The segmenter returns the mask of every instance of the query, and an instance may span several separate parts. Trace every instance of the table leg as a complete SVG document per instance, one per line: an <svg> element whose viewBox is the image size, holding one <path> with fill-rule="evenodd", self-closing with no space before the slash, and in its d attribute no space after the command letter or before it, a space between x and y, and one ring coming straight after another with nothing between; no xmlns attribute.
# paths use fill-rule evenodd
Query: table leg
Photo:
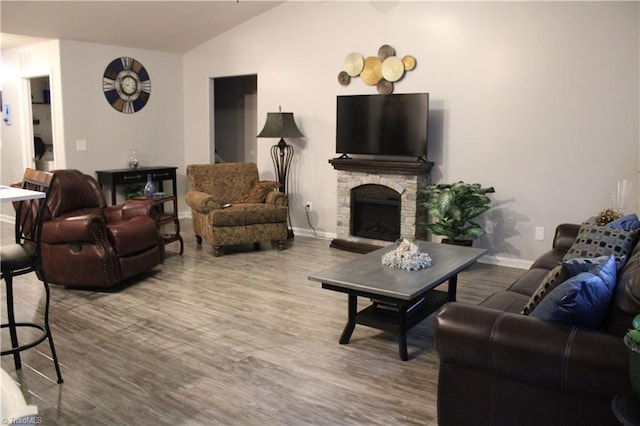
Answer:
<svg viewBox="0 0 640 426"><path fill-rule="evenodd" d="M448 285L448 299L451 303L456 301L457 281L457 274L456 274L449 278Z"/></svg>
<svg viewBox="0 0 640 426"><path fill-rule="evenodd" d="M399 343L399 356L402 361L408 361L407 340L407 306L403 305L399 307L400 326Z"/></svg>
<svg viewBox="0 0 640 426"><path fill-rule="evenodd" d="M357 306L357 296L349 293L348 298L348 321L343 331L339 341L340 344L345 344L349 343L352 334L354 330L356 324Z"/></svg>

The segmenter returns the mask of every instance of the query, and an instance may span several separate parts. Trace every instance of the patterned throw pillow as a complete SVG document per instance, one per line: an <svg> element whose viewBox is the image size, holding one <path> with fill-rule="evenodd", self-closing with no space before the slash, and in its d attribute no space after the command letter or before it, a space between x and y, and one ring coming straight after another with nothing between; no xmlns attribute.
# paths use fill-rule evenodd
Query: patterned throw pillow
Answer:
<svg viewBox="0 0 640 426"><path fill-rule="evenodd" d="M638 230L628 231L601 226L590 223L582 223L578 235L574 243L563 258L563 261L578 258L597 258L603 256L615 255L617 270L621 269L634 245ZM552 290L569 277L563 268L561 263L550 271L548 275L535 291L521 312L524 316L530 314L545 296Z"/></svg>
<svg viewBox="0 0 640 426"><path fill-rule="evenodd" d="M529 315L543 298L547 294L566 279L563 271L562 264L559 264L551 270L540 284L520 313L524 315Z"/></svg>
<svg viewBox="0 0 640 426"><path fill-rule="evenodd" d="M234 203L238 204L253 203L264 203L266 199L268 193L275 189L280 187L280 183L273 181L257 181L253 186L248 192L234 201Z"/></svg>
<svg viewBox="0 0 640 426"><path fill-rule="evenodd" d="M591 257L608 256L612 254L617 257L624 256L628 256L630 251L633 247L638 231L636 230L629 231L590 224L583 224L580 229L576 240L563 259L569 259L579 257Z"/></svg>

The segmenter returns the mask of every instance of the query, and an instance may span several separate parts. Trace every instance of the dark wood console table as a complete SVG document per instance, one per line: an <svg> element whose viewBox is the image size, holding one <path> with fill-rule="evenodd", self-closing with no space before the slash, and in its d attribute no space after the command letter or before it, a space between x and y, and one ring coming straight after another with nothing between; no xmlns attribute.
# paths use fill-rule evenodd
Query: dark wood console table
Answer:
<svg viewBox="0 0 640 426"><path fill-rule="evenodd" d="M147 175L152 175L152 181L157 182L159 192L164 192L164 181L171 181L172 189L172 193L155 200L163 205L163 215L158 222L159 227L169 224L173 224L175 229L168 233L163 235L165 245L178 240L180 244L180 249L179 254L183 255L183 241L180 235L180 226L178 217L177 200L177 192L176 173L177 167L157 166L153 167L141 167L134 169L129 168L121 169L102 170L96 171L97 179L102 188L108 187L110 191L112 205L116 205L116 186L147 183ZM173 210L169 211L164 209L164 203L171 204Z"/></svg>

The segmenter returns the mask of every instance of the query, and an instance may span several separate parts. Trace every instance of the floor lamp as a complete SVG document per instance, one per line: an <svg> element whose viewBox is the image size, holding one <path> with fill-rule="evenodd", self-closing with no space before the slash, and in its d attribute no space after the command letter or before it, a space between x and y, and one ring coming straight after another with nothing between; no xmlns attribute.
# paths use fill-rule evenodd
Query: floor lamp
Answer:
<svg viewBox="0 0 640 426"><path fill-rule="evenodd" d="M271 155L277 179L280 184L279 190L288 195L288 173L294 153L293 147L284 141L285 137L291 138L304 137L304 136L297 127L291 112L281 112L281 107L278 113L268 113L265 125L261 132L256 136L262 138L280 138L279 142L271 147ZM288 213L288 219L289 223L288 230L288 237L292 239L293 235L290 220L290 216Z"/></svg>

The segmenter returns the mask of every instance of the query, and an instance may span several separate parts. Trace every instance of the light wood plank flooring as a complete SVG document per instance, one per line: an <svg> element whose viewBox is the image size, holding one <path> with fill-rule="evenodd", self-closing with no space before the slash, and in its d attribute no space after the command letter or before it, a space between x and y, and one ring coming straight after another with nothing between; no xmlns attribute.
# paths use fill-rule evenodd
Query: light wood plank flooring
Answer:
<svg viewBox="0 0 640 426"><path fill-rule="evenodd" d="M28 403L37 405L44 425L384 425L401 424L436 425L437 357L432 343L432 316L410 331L408 338L410 361L400 362L396 339L387 333L357 325L350 344L337 344L346 319L347 296L321 289L320 284L306 280L309 274L361 255L329 248L329 240L296 236L282 252L264 242L260 251L252 251L251 246L238 248L216 259L209 244L198 248L190 231L190 220L183 223L185 243L184 256L177 255L178 244L168 245L165 263L115 291L103 292L76 290L52 285L51 325L65 383L58 386L47 343L23 353L23 368L16 373L11 356L2 356L1 365L20 385ZM458 301L473 304L511 283L523 271L477 263L458 277ZM42 314L43 291L41 285L33 274L15 279L17 320L29 320ZM10 241L11 225L2 223L3 241ZM2 285L2 314L5 321L5 289Z"/></svg>

